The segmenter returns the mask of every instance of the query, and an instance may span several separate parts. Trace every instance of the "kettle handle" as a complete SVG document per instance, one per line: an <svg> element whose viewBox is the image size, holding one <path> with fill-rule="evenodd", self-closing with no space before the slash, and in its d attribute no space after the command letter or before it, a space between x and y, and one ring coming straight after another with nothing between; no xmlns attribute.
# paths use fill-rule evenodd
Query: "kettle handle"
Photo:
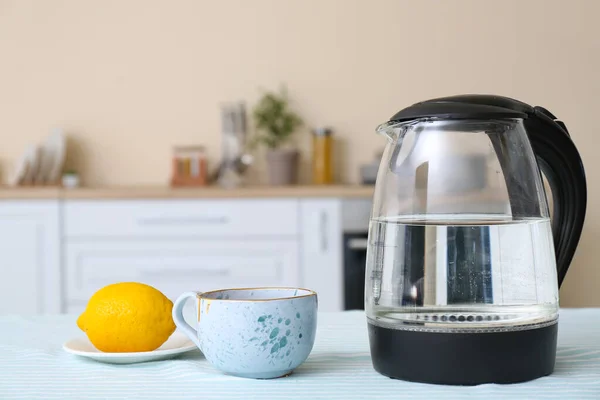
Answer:
<svg viewBox="0 0 600 400"><path fill-rule="evenodd" d="M560 287L571 263L581 236L585 218L587 202L587 188L585 171L579 152L571 139L566 126L547 110L541 107L533 107L533 113L523 121L540 169L546 177L551 188L554 208L552 227L557 267L558 283Z"/></svg>

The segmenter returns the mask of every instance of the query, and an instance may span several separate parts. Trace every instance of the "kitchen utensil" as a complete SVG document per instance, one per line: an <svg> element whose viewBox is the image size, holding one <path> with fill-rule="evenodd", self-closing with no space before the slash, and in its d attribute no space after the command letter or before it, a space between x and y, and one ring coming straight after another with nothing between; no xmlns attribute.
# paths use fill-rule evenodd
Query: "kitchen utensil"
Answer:
<svg viewBox="0 0 600 400"><path fill-rule="evenodd" d="M251 288L219 290L204 293L186 292L175 301L173 308L173 321L201 350L209 362L215 367L228 374L241 377L265 379L276 378L288 375L306 360L312 349L316 333L317 315L317 294L309 290L297 288ZM183 308L188 298L193 298L197 302L198 320L195 328L189 325L183 317Z"/></svg>
<svg viewBox="0 0 600 400"><path fill-rule="evenodd" d="M188 339L186 335L176 330L163 345L154 351L142 352L115 353L103 352L96 349L87 337L80 337L71 339L63 344L63 350L74 355L91 359L96 361L113 364L131 364L144 362L164 360L169 359L187 352L193 351L197 349L196 345Z"/></svg>
<svg viewBox="0 0 600 400"><path fill-rule="evenodd" d="M217 181L222 187L238 187L243 181L243 174L252 163L253 159L251 155L247 154L244 149L247 135L246 105L242 102L236 103L226 103L221 105L222 146L222 156L220 164L209 180L210 182Z"/></svg>
<svg viewBox="0 0 600 400"><path fill-rule="evenodd" d="M236 158L233 163L235 169L239 174L243 174L252 164L254 160L254 157L250 154L242 154L242 155Z"/></svg>
<svg viewBox="0 0 600 400"><path fill-rule="evenodd" d="M425 101L401 110L377 129L388 139L376 184L369 230L365 302L373 365L382 375L411 381L451 384L507 383L525 381L551 374L555 365L558 324L559 289L571 262L581 234L586 212L586 180L581 158L564 124L542 107L534 107L506 97L486 95L462 95ZM552 195L555 211L551 220L546 199ZM546 193L542 183L542 173L547 178L551 193Z"/></svg>
<svg viewBox="0 0 600 400"><path fill-rule="evenodd" d="M243 175L248 168L252 165L254 161L254 157L250 154L245 153L240 156L236 157L231 164L231 167L236 175ZM225 162L221 162L219 165L211 175L208 181L212 183L218 180L223 174L225 170Z"/></svg>

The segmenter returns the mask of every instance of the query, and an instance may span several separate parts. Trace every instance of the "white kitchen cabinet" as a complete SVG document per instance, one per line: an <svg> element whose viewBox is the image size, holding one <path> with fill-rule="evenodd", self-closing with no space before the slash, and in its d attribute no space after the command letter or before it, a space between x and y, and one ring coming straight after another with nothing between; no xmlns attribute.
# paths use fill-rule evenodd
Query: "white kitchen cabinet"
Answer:
<svg viewBox="0 0 600 400"><path fill-rule="evenodd" d="M160 290L173 301L184 291L206 291L236 287L275 286L298 286L300 282L298 259L298 246L295 240L276 239L222 240L167 239L158 241L136 239L132 240L84 240L70 242L65 255L66 267L66 292L68 311L80 311L94 292L107 285L118 282L131 281L146 283Z"/></svg>
<svg viewBox="0 0 600 400"><path fill-rule="evenodd" d="M316 291L318 295L320 311L343 311L343 257L342 240L343 236L342 227L342 200L333 198L331 199L305 199L300 202L302 279L304 286Z"/></svg>
<svg viewBox="0 0 600 400"><path fill-rule="evenodd" d="M270 286L300 286L318 291L320 311L344 310L344 232L363 232L368 224L368 202L331 197L327 198L295 198L86 200L55 199L51 200L0 200L0 314L34 314L67 312L80 313L94 292L108 284L125 281L144 282L156 287L173 300L184 291L192 290L203 291L235 287Z"/></svg>
<svg viewBox="0 0 600 400"><path fill-rule="evenodd" d="M59 218L59 202L52 200L29 200L25 201L0 201L0 271L2 278L0 282L0 314L17 314L26 315L48 313L59 313L61 309L60 229Z"/></svg>

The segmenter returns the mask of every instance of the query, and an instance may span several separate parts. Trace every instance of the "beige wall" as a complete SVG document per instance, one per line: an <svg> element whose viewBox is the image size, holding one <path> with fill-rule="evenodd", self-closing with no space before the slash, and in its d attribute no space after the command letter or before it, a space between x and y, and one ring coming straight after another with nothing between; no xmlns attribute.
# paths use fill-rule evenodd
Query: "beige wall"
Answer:
<svg viewBox="0 0 600 400"><path fill-rule="evenodd" d="M298 109L309 125L331 124L343 144L343 179L355 183L358 164L370 161L384 141L373 133L376 125L412 102L437 96L471 92L498 93L547 107L566 122L581 152L588 172L590 205L585 232L573 266L562 289L562 305L600 305L600 246L596 243L600 233L600 161L598 150L600 99L600 1L468 0L439 1L363 0L260 0L182 1L0 0L0 159L4 179L11 171L13 162L28 144L42 139L54 125L64 127L72 139L69 163L81 171L88 185L139 184L165 184L168 179L172 145L198 143L208 145L213 163L220 151L218 102L239 99L255 102L260 87L272 88L285 81ZM308 148L308 136L298 136L302 146Z"/></svg>

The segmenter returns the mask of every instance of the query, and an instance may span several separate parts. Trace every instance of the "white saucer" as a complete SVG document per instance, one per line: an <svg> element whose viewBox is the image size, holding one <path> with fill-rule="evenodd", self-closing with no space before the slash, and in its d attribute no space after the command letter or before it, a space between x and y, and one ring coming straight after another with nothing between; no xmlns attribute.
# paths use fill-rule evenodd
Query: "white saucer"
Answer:
<svg viewBox="0 0 600 400"><path fill-rule="evenodd" d="M162 360L168 359L183 353L198 349L196 345L186 337L183 333L176 331L171 336L163 345L154 351L144 352L118 353L113 353L101 352L94 347L87 337L82 337L71 339L63 344L63 348L66 352L98 361L106 363L119 364L128 364Z"/></svg>

